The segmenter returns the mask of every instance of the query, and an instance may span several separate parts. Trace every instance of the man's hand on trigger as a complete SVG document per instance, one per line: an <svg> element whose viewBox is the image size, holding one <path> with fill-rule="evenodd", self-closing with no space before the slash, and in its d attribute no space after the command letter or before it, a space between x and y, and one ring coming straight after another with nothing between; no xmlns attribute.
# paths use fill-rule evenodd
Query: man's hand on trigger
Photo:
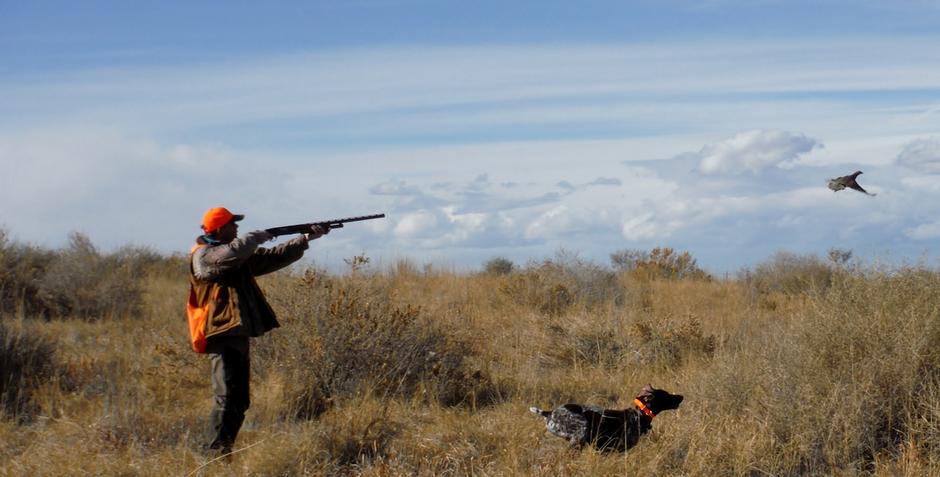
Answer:
<svg viewBox="0 0 940 477"><path fill-rule="evenodd" d="M316 239L324 235L328 234L330 229L329 226L319 225L312 225L309 232L305 233L304 236L308 241Z"/></svg>

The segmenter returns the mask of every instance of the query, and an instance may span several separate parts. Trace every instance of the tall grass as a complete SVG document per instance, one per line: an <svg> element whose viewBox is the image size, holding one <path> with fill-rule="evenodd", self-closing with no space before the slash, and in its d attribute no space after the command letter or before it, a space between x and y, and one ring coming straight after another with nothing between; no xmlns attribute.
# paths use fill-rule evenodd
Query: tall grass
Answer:
<svg viewBox="0 0 940 477"><path fill-rule="evenodd" d="M3 406L0 428L0 475L631 475L759 476L824 475L940 475L940 271L920 265L888 271L807 256L777 255L737 279L717 280L698 272L693 258L680 254L626 252L609 268L567 253L521 266L491 261L482 273L461 274L403 262L374 271L363 254L345 275L315 269L286 271L260 280L283 326L253 343L252 406L231 462L210 462L200 454L211 397L207 359L189 351L182 307L187 287L185 260L133 248L107 254L76 238L62 251L15 244L0 234L0 261L7 266L0 278L0 394ZM687 396L681 409L657 417L654 431L625 455L572 450L526 410L574 401L624 408L646 382ZM138 291L109 285L130 276ZM117 294L131 298L131 307L112 298ZM56 281L65 275L81 291ZM75 300L49 301L47 293Z"/></svg>

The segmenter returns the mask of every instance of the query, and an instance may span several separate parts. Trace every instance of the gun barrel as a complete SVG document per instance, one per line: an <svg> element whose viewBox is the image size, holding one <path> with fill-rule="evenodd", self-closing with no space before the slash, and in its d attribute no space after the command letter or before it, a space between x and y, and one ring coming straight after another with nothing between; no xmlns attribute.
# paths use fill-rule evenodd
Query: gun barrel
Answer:
<svg viewBox="0 0 940 477"><path fill-rule="evenodd" d="M385 218L385 213L369 215L362 216L352 217L327 221L324 222L332 224L336 223L340 224L345 223L376 219L381 218Z"/></svg>
<svg viewBox="0 0 940 477"><path fill-rule="evenodd" d="M269 228L264 230L273 235L277 236L300 233L304 233L310 230L310 226L317 225L326 226L330 228L342 228L345 223L384 218L385 213L352 217L322 221Z"/></svg>

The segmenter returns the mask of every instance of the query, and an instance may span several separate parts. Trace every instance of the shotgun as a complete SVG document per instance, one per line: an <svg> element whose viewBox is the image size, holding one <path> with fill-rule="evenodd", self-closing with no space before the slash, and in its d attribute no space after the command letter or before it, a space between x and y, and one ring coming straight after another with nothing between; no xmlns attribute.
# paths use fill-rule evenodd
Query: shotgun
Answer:
<svg viewBox="0 0 940 477"><path fill-rule="evenodd" d="M305 233L310 231L311 226L316 225L327 227L330 229L343 228L345 223L384 218L385 214L377 214L353 217L329 220L276 227L265 229L267 232L275 236L301 233Z"/></svg>

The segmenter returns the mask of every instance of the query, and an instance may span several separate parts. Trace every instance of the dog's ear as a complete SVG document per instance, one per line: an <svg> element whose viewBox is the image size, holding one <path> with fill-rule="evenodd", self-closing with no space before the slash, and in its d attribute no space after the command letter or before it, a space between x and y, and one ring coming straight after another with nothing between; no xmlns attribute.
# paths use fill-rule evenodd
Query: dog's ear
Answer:
<svg viewBox="0 0 940 477"><path fill-rule="evenodd" d="M646 402L654 396L655 388L648 384L643 387L639 394L635 397L642 401Z"/></svg>

